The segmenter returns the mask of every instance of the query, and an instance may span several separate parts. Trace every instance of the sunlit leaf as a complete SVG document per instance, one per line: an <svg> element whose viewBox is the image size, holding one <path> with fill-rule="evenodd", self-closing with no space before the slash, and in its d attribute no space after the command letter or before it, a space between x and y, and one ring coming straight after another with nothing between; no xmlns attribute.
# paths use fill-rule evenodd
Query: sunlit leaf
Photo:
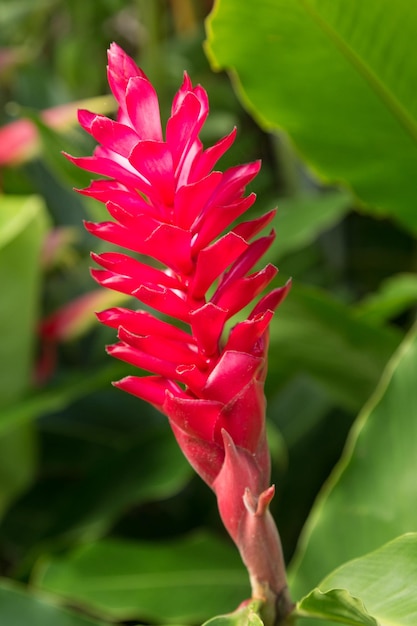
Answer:
<svg viewBox="0 0 417 626"><path fill-rule="evenodd" d="M390 542L374 552L349 562L333 572L320 583L319 587L302 599L298 606L302 614L332 619L344 624L362 626L414 626L417 621L417 599L415 591L417 586L417 533L410 533Z"/></svg>
<svg viewBox="0 0 417 626"><path fill-rule="evenodd" d="M235 0L218 0L208 22L208 42L206 48L213 66L230 71L235 85L245 105L265 128L286 130L301 154L305 156L319 175L332 181L345 181L371 210L380 214L391 215L417 233L415 174L417 166L417 104L414 87L417 62L414 52L417 33L417 12L410 0L399 0L393 4L390 0L293 0L260 0L255 6Z"/></svg>
<svg viewBox="0 0 417 626"><path fill-rule="evenodd" d="M40 259L41 247L46 228L45 210L41 200L36 197L4 197L0 198L0 280L3 296L0 301L0 326L2 334L0 345L0 406L6 406L9 401L14 400L26 389L31 380L35 334L38 315L40 284Z"/></svg>
<svg viewBox="0 0 417 626"><path fill-rule="evenodd" d="M317 501L306 526L292 570L293 589L296 597L306 593L331 571L346 561L375 549L403 533L417 530L417 512L415 504L417 500L417 419L417 333L415 329L405 340L388 365L376 391L362 411L352 432L342 459Z"/></svg>
<svg viewBox="0 0 417 626"><path fill-rule="evenodd" d="M40 256L42 243L46 230L46 216L42 201L36 197L4 197L0 198L0 282L3 294L0 303L0 326L1 330L0 353L0 430L3 423L5 407L17 401L30 385L33 366L33 356L40 295ZM9 504L32 480L36 465L36 439L30 426L20 426L10 430L6 435L0 436L0 514L2 514Z"/></svg>

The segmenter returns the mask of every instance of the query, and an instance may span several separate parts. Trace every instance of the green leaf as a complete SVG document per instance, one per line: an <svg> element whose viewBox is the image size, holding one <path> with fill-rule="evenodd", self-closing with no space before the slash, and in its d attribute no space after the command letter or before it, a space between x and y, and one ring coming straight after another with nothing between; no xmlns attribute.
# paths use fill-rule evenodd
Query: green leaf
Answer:
<svg viewBox="0 0 417 626"><path fill-rule="evenodd" d="M217 616L206 621L202 626L263 626L263 622L260 616L261 606L259 601L251 601L230 614Z"/></svg>
<svg viewBox="0 0 417 626"><path fill-rule="evenodd" d="M82 492L77 485L78 497L74 506L75 493L68 500L67 505L62 511L51 534L57 536L65 532L67 542L69 535L83 541L92 541L103 535L127 508L145 502L150 502L168 497L179 491L189 480L192 470L179 448L167 422L147 432L142 432L140 437L132 435L130 443L115 451L109 451L83 479ZM150 409L144 407L143 412Z"/></svg>
<svg viewBox="0 0 417 626"><path fill-rule="evenodd" d="M36 197L3 197L0 200L0 282L3 294L8 294L0 300L0 326L2 333L2 340L0 344L0 405L4 407L24 392L30 383L32 372L34 343L38 313L41 274L40 269L40 259L41 247L46 229L46 213L41 200Z"/></svg>
<svg viewBox="0 0 417 626"><path fill-rule="evenodd" d="M350 561L333 572L320 583L319 588L314 590L298 604L301 614L319 615L328 619L337 619L344 624L378 626L414 626L417 622L417 599L415 591L417 587L417 533L411 533L398 538L366 556Z"/></svg>
<svg viewBox="0 0 417 626"><path fill-rule="evenodd" d="M68 610L59 606L56 600L51 598L45 594L35 594L32 590L26 591L24 587L16 584L6 579L0 579L0 623L6 626L105 626L104 622L85 617L73 611Z"/></svg>
<svg viewBox="0 0 417 626"><path fill-rule="evenodd" d="M400 342L401 336L399 332L386 328L376 328L355 318L354 313L345 305L318 289L294 285L289 296L280 308L271 325L271 345L267 383L267 389L285 381L298 374L307 373L324 386L335 400L350 410L358 411L373 391L387 361Z"/></svg>
<svg viewBox="0 0 417 626"><path fill-rule="evenodd" d="M155 526L149 526L149 516L154 519L154 511L162 506L175 524L179 518L171 501L151 507L153 501L170 499L188 483L192 470L181 453L165 418L148 405L129 395L111 388L81 399L66 411L43 417L38 426L43 445L43 473L31 489L10 509L1 526L2 538L6 545L12 545L15 553L22 555L19 564L19 575L27 574L42 554L66 550L82 542L90 542L99 538L120 521L125 533L126 524L134 529L135 536L156 537L163 531L164 516L155 521ZM144 518L136 508L145 503Z"/></svg>
<svg viewBox="0 0 417 626"><path fill-rule="evenodd" d="M75 185L79 188L87 187L91 181L91 174L75 166L61 153L64 145L66 152L73 153L78 153L80 149L76 141L64 137L58 132L41 121L39 117L33 116L32 120L35 124L41 140L42 155L46 165L52 174L65 185Z"/></svg>
<svg viewBox="0 0 417 626"><path fill-rule="evenodd" d="M314 586L329 572L346 561L364 554L406 532L417 530L417 512L415 504L417 500L417 457L416 452L417 430L417 328L405 340L386 368L378 388L359 416L349 439L342 459L316 502L305 529L292 569L292 585L295 597L301 596Z"/></svg>
<svg viewBox="0 0 417 626"><path fill-rule="evenodd" d="M35 12L42 10L51 8L56 2L56 0L40 0L35 6L31 0L16 0L12 3L0 3L0 22L5 28L10 27L16 28L16 22Z"/></svg>
<svg viewBox="0 0 417 626"><path fill-rule="evenodd" d="M123 377L127 372L126 366L118 363L102 367L86 377L84 373L71 377L65 382L55 387L51 387L23 398L11 405L4 408L0 421L0 436L13 430L16 426L32 422L40 416L47 413L54 412L64 409L74 401L109 385L110 381Z"/></svg>
<svg viewBox="0 0 417 626"><path fill-rule="evenodd" d="M297 608L301 616L306 617L319 617L326 620L334 620L341 623L353 626L380 626L376 621L366 610L362 601L358 598L353 597L349 592L344 589L332 589L323 593L318 589L314 589L309 595L304 598L298 603Z"/></svg>
<svg viewBox="0 0 417 626"><path fill-rule="evenodd" d="M346 181L362 201L379 214L391 215L417 233L415 174L417 166L417 102L414 88L417 60L414 52L417 33L417 10L409 0L399 0L394 3L389 0L352 0L347 3L343 0L259 0L255 5L235 0L218 0L207 24L208 39L206 47L212 65L217 69L229 69L242 100L253 115L265 128L286 130L297 147L320 176L331 181Z"/></svg>
<svg viewBox="0 0 417 626"><path fill-rule="evenodd" d="M46 213L41 200L36 197L0 197L0 280L3 296L0 301L0 326L1 330L0 353L0 433L6 407L17 401L30 384L33 366L33 356L40 292L40 257L41 247L46 228ZM0 436L0 517L15 497L31 482L36 468L37 448L35 435L29 425L12 429L4 436Z"/></svg>
<svg viewBox="0 0 417 626"><path fill-rule="evenodd" d="M334 405L327 390L307 376L300 375L293 378L276 396L268 399L268 417L274 419L285 442L289 448L294 446L310 433L316 430L319 425L325 418Z"/></svg>
<svg viewBox="0 0 417 626"><path fill-rule="evenodd" d="M38 456L37 451L37 439L35 431L30 426L19 427L0 437L0 517L2 517L15 498L27 488L31 483L34 477L37 467Z"/></svg>
<svg viewBox="0 0 417 626"><path fill-rule="evenodd" d="M351 194L343 190L338 190L316 195L303 195L290 198L283 198L278 201L278 212L274 222L277 233L277 245L273 248L274 260L303 247L314 241L318 234L336 224L351 208L353 201Z"/></svg>
<svg viewBox="0 0 417 626"><path fill-rule="evenodd" d="M184 484L190 473L190 469L183 457L167 424L154 429L151 434L142 432L139 439L130 437L128 446L119 444L115 451L108 452L102 464L94 470L90 476L85 478L83 483L86 508L100 526L106 528L117 512L130 503L169 496ZM0 422L0 436L6 437L15 432L16 427L30 423L45 414L61 411L80 399L110 385L110 381L123 377L126 373L126 365L117 363L103 368L86 378L84 374L54 389L46 390L6 408ZM15 454L12 448L2 460L5 461L10 456L11 462L16 460ZM70 511L66 513L67 522L70 517L75 519L75 511L70 503ZM115 483L114 491L107 492L109 483ZM84 519L86 510L82 510L83 525L88 522ZM138 418L138 424L143 417L141 414ZM148 406L141 410L147 412ZM88 523L93 524L93 518Z"/></svg>
<svg viewBox="0 0 417 626"><path fill-rule="evenodd" d="M357 317L364 321L374 325L379 325L390 319L401 314L410 307L415 307L417 300L417 276L414 274L401 274L392 277L383 282L379 291L362 301L358 306L356 310Z"/></svg>
<svg viewBox="0 0 417 626"><path fill-rule="evenodd" d="M82 547L66 557L57 558L41 566L35 582L46 590L56 593L72 602L80 602L92 612L109 615L116 620L138 619L142 620L193 623L204 621L211 615L229 611L250 594L247 575L235 549L212 537L197 535L166 544L160 543L156 544L111 540L102 541Z"/></svg>

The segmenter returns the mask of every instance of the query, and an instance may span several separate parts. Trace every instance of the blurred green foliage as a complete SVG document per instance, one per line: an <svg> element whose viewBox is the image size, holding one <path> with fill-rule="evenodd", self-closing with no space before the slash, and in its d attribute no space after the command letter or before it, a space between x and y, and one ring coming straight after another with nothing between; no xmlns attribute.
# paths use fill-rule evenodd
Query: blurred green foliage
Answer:
<svg viewBox="0 0 417 626"><path fill-rule="evenodd" d="M259 196L253 211L261 213L278 203L277 240L267 260L280 263L279 283L292 274L295 287L273 321L267 391L276 496L273 505L287 559L291 558L314 499L339 458L353 420L376 387L385 366L416 318L414 185L391 150L384 152L384 171L394 170L388 181L371 167L374 147L366 138L367 124L361 125L360 173L372 172L371 183L345 177L357 157L345 119L361 107L362 100L345 101L337 89L331 90L332 102L320 103L329 76L310 67L307 77L301 51L291 60L277 47L272 55L262 41L262 30L285 26L286 37L297 37L295 27L307 29L304 54L308 55L316 34L300 15L281 22L268 2L258 3L256 29L252 20L253 3L219 2L210 22L211 60L229 70L251 112L276 132L261 129L240 103L226 74L212 72L203 49L204 20L211 8L211 1L185 0L0 0L0 124L27 119L40 141L26 157L0 168L0 273L3 288L0 303L0 575L0 621L8 626L30 623L41 626L86 626L90 624L164 622L197 623L220 611L233 611L245 585L245 572L219 522L214 497L186 465L163 417L148 406L109 385L128 372L127 366L110 362L103 347L114 340L113 332L100 326L86 308L81 331L52 343L38 332L43 319L94 288L88 271L90 248L100 252L100 243L87 236L81 220L103 217L103 208L71 191L88 184L89 176L69 164L60 153L89 154L93 145L76 127L74 110L52 129L40 112L53 106L108 95L105 67L107 46L115 39L143 67L157 88L164 117L185 70L210 93L211 113L202 138L207 146L238 125L238 139L221 166L262 158L264 167L252 186ZM148 593L153 602L139 601L139 587L122 596L125 553L147 573L152 563L167 564L166 572ZM299 136L303 153L322 168L330 166L327 180L345 178L350 188L319 181L294 152ZM317 120L330 119L337 131L328 134L344 157L342 173ZM219 596L215 568L216 557L232 571L230 586ZM180 572L186 586L192 581L193 604L187 607L187 593L176 593L172 582ZM372 196L370 209L367 194L391 185L387 204ZM89 580L76 568L87 554ZM175 611L166 609L174 589ZM396 215L394 188L402 203ZM109 112L109 99L100 99L102 108ZM38 587L54 592L43 596ZM278 121L279 106L286 114Z"/></svg>

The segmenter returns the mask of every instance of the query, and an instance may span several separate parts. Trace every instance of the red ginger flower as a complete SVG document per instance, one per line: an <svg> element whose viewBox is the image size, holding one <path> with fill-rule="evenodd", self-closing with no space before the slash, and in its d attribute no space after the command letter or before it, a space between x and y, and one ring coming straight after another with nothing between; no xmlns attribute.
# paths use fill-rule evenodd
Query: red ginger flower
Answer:
<svg viewBox="0 0 417 626"><path fill-rule="evenodd" d="M263 291L278 271L270 264L259 271L249 273L274 240L274 232L255 238L272 220L274 211L223 231L254 203L255 194L244 196L245 188L260 170L259 161L220 172L212 168L235 140L235 130L205 151L198 136L209 110L207 94L201 86L193 87L187 74L173 101L164 141L156 92L147 77L115 43L109 49L108 80L119 107L116 121L83 110L79 111L80 125L100 143L92 157L70 159L80 167L109 178L92 182L82 193L104 202L113 221L86 224L87 229L97 237L154 259L167 268L161 269L122 253L110 252L92 256L101 268L91 270L98 284L134 296L139 302L183 323L190 333L142 309L111 308L98 315L100 321L118 330L119 342L108 348L110 354L154 375L148 376L128 376L115 385L149 402L167 416L178 443L192 466L216 493L222 520L238 547L251 576L254 595L261 598L271 593L275 598L284 592L285 582L279 538L267 508L274 492L269 486L269 455L266 442L264 385L269 325L273 312L289 291L289 285L275 289L259 300L246 320L238 322L223 340L225 324Z"/></svg>

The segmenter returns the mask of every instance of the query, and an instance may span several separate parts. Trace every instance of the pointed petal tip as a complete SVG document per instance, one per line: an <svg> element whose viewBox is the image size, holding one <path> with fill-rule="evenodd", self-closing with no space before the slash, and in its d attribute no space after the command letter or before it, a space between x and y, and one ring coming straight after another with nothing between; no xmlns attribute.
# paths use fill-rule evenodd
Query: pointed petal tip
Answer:
<svg viewBox="0 0 417 626"><path fill-rule="evenodd" d="M280 302L279 300L279 304L285 299L291 289L293 283L292 278L293 277L289 277L282 287L280 288L282 291L282 296Z"/></svg>
<svg viewBox="0 0 417 626"><path fill-rule="evenodd" d="M112 381L111 384L114 387L122 391L127 391L126 387L126 383L128 383L128 379L133 377L130 376L128 376L116 381Z"/></svg>
<svg viewBox="0 0 417 626"><path fill-rule="evenodd" d="M192 89L192 82L188 73L186 70L184 70L183 75L183 82L180 88L180 90L189 91Z"/></svg>
<svg viewBox="0 0 417 626"><path fill-rule="evenodd" d="M230 450L235 452L236 448L236 447L234 442L231 436L225 428L221 428L221 434L223 441L225 449L228 448L232 449Z"/></svg>
<svg viewBox="0 0 417 626"><path fill-rule="evenodd" d="M251 515L256 516L257 502L249 487L246 487L244 493L243 498L243 502L248 513Z"/></svg>
<svg viewBox="0 0 417 626"><path fill-rule="evenodd" d="M283 286L274 289L261 298L252 311L247 319L252 319L260 313L264 313L265 311L270 310L274 312L278 307L286 298L291 288L292 284L292 280L290 277Z"/></svg>
<svg viewBox="0 0 417 626"><path fill-rule="evenodd" d="M97 282L100 284L100 281L97 274L101 271L96 268L89 268L89 272L91 277Z"/></svg>
<svg viewBox="0 0 417 626"><path fill-rule="evenodd" d="M115 51L120 51L121 49L119 45L114 41L112 41L109 45L108 51L109 53Z"/></svg>
<svg viewBox="0 0 417 626"><path fill-rule="evenodd" d="M101 323L108 324L109 321L116 318L117 320L117 313L119 309L119 307L113 307L100 311L95 313L95 314L97 318Z"/></svg>
<svg viewBox="0 0 417 626"><path fill-rule="evenodd" d="M99 322L104 323L103 311L99 311L94 313L96 317Z"/></svg>
<svg viewBox="0 0 417 626"><path fill-rule="evenodd" d="M77 118L80 124L85 128L85 126L90 126L91 123L96 116L97 115L91 112L86 109L78 109L77 112Z"/></svg>
<svg viewBox="0 0 417 626"><path fill-rule="evenodd" d="M125 52L117 43L113 41L110 44L107 51L107 56L109 63L109 65L115 63L119 60L127 56Z"/></svg>
<svg viewBox="0 0 417 626"><path fill-rule="evenodd" d="M77 158L63 150L61 153L65 158L74 163L75 163L75 159Z"/></svg>
<svg viewBox="0 0 417 626"><path fill-rule="evenodd" d="M256 517L260 517L264 516L267 512L270 504L275 494L275 486L271 485L259 495L257 505L256 511L255 513Z"/></svg>
<svg viewBox="0 0 417 626"><path fill-rule="evenodd" d="M83 223L84 227L89 233L94 234L96 230L96 228L100 225L96 223L88 220L84 220Z"/></svg>
<svg viewBox="0 0 417 626"><path fill-rule="evenodd" d="M271 485L258 496L255 496L252 492L249 487L246 488L243 496L243 500L245 507L249 514L253 515L255 517L261 517L265 515L268 509L269 505L273 498L275 494L275 486Z"/></svg>

